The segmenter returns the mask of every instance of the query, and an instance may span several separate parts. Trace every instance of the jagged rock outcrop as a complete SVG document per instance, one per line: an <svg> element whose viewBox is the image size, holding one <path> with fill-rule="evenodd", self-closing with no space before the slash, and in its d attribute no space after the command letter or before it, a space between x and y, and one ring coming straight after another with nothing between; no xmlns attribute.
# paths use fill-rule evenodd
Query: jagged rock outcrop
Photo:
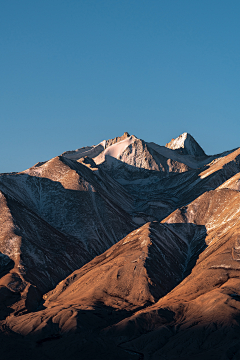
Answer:
<svg viewBox="0 0 240 360"><path fill-rule="evenodd" d="M175 139L172 139L171 142L167 143L165 147L172 149L172 150L176 150L182 154L196 156L194 157L199 157L206 156L205 152L191 135L185 132L181 135Z"/></svg>
<svg viewBox="0 0 240 360"><path fill-rule="evenodd" d="M165 359L207 359L237 360L240 355L239 331L240 297L239 286L240 182L240 148L208 156L190 134L184 133L164 146L142 140L127 133L120 137L103 141L97 145L66 152L48 161L39 163L21 173L0 174L0 339L2 356L11 360L22 358L75 360L81 353L81 359L142 359L146 360Z"/></svg>

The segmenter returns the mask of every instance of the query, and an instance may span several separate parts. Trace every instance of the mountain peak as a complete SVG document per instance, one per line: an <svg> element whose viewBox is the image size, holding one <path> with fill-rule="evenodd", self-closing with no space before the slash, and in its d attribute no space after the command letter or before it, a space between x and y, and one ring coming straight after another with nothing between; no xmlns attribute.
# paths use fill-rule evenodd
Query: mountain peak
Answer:
<svg viewBox="0 0 240 360"><path fill-rule="evenodd" d="M191 155L197 157L204 156L206 155L204 151L194 138L189 134L189 133L185 132L182 134L174 139L174 138L168 143L164 146L173 150L177 150L181 153L187 155Z"/></svg>
<svg viewBox="0 0 240 360"><path fill-rule="evenodd" d="M106 148L116 143L126 139L127 138L131 137L130 136L128 132L124 132L124 134L122 136L113 138L114 139L105 140L105 148Z"/></svg>

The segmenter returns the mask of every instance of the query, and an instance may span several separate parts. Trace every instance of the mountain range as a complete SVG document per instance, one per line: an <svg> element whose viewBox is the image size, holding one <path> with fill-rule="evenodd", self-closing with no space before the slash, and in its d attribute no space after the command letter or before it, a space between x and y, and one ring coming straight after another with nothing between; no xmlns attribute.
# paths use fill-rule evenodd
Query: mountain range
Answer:
<svg viewBox="0 0 240 360"><path fill-rule="evenodd" d="M240 360L240 148L209 156L189 133L184 133L164 146L142 140L125 132L123 136L103 141L96 145L65 152L45 162L40 162L21 172L0 174L0 330L1 358L12 360L40 359L147 360L174 360L203 359Z"/></svg>

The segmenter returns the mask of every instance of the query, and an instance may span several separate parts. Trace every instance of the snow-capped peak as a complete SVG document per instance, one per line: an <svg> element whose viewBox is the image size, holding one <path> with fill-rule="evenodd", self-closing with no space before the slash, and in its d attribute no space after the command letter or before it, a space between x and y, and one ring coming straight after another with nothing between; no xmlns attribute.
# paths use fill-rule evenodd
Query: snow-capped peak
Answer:
<svg viewBox="0 0 240 360"><path fill-rule="evenodd" d="M167 142L166 147L171 149L174 150L179 150L182 154L191 155L197 157L206 155L204 151L196 141L189 133L185 132L179 136L175 139L172 139L168 144Z"/></svg>
<svg viewBox="0 0 240 360"><path fill-rule="evenodd" d="M106 156L109 156L113 158L118 159L127 147L134 142L135 138L136 139L134 135L130 135L132 136L128 136L122 140L118 142L114 143L106 148L106 149L95 158L94 159L97 164L101 163L102 162L106 159Z"/></svg>

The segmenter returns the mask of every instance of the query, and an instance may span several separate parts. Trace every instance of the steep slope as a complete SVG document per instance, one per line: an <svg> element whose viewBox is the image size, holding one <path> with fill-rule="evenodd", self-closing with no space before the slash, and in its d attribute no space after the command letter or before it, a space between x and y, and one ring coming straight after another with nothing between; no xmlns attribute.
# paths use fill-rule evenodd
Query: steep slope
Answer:
<svg viewBox="0 0 240 360"><path fill-rule="evenodd" d="M0 175L1 203L1 217L2 225L1 229L0 248L1 254L0 271L3 277L0 281L2 285L3 317L12 311L23 311L37 306L43 293L53 288L58 282L93 258L107 249L137 226L123 208L131 208L131 199L124 189L107 175L100 171L95 175L94 170L83 164L67 159L65 164L60 156L20 174ZM15 284L12 292L11 282ZM29 295L28 287L33 295Z"/></svg>
<svg viewBox="0 0 240 360"><path fill-rule="evenodd" d="M94 259L79 270L77 270L66 279L59 284L56 289L44 296L45 302L45 306L56 306L56 304L72 304L84 306L93 306L100 303L113 308L131 310L135 308L144 306L149 303L153 303L180 282L184 276L189 258L189 250L190 244L194 242L194 237L198 239L199 248L195 251L197 255L205 245L205 232L202 226L186 226L185 235L180 237L168 227L157 222L146 224L128 235L104 253Z"/></svg>
<svg viewBox="0 0 240 360"><path fill-rule="evenodd" d="M179 230L175 222L201 224L205 226L207 231L206 242L208 246L200 255L189 276L184 279L180 284L155 304L145 310L140 311L111 328L107 333L117 344L121 343L123 348L143 354L144 359L188 359L238 359L240 354L240 344L238 338L240 332L239 315L240 308L239 303L240 296L239 287L240 283L239 266L239 241L240 227L239 210L240 196L238 191L223 189L206 193L184 208L178 210L163 221L175 231ZM182 232L178 232L179 237Z"/></svg>
<svg viewBox="0 0 240 360"><path fill-rule="evenodd" d="M96 145L67 152L48 161L40 163L22 172L0 175L0 333L1 355L9 359L23 358L76 359L139 359L208 359L237 360L240 355L239 339L239 258L240 148L208 157L191 135L184 133L164 147L125 133L120 137L103 141Z"/></svg>
<svg viewBox="0 0 240 360"><path fill-rule="evenodd" d="M116 137L112 139L106 140L104 140L97 145L80 148L72 151L66 151L61 155L69 159L76 160L80 160L78 159L88 156L86 157L92 158L96 157L108 147L129 137L130 135L126 132L120 137Z"/></svg>
<svg viewBox="0 0 240 360"><path fill-rule="evenodd" d="M224 189L224 188L240 191L240 173L238 173L232 177L228 180L218 187L218 189Z"/></svg>
<svg viewBox="0 0 240 360"><path fill-rule="evenodd" d="M239 149L212 156L206 156L204 152L191 135L185 133L181 135L170 144L168 148L152 143L146 143L132 135L125 133L122 137L108 140L108 144L105 148L98 156L94 158L97 168L101 170L122 185L131 196L135 204L131 211L132 215L134 215L140 225L143 221L160 220L169 214L176 208L190 202L196 197L207 191L214 189L239 172L240 168L238 159Z"/></svg>
<svg viewBox="0 0 240 360"><path fill-rule="evenodd" d="M54 337L61 337L58 353L62 352L62 346L65 342L69 332L76 335L73 341L77 341L79 334L84 340L84 346L79 344L78 348L84 358L84 349L87 342L89 348L93 331L96 337L100 336L99 331L105 327L115 322L136 310L153 304L180 282L185 275L186 269L190 260L189 255L190 247L194 249L196 256L205 246L205 232L202 227L187 225L180 237L168 227L157 222L148 223L131 233L104 253L100 255L59 283L55 289L44 295L46 308L37 312L7 319L5 324L13 333L27 336L28 342L32 339L37 343L42 343ZM101 313L100 319L96 324L92 324L90 335L88 327L82 328L82 321L91 321L91 317ZM108 320L108 314L112 315ZM116 348L111 350L115 352Z"/></svg>
<svg viewBox="0 0 240 360"><path fill-rule="evenodd" d="M185 163L181 163L174 159L169 160L168 158L156 151L153 146L149 146L146 142L131 135L125 139L108 147L101 154L94 158L96 164L102 164L103 168L109 171L116 169L119 171L122 169L127 171L135 172L140 169L143 169L159 171L162 173L167 174L172 171L177 172L181 172L186 171L190 168Z"/></svg>
<svg viewBox="0 0 240 360"><path fill-rule="evenodd" d="M201 157L206 155L202 148L200 146L193 137L189 134L185 132L181 135L175 139L172 139L171 142L166 144L166 147L171 149L176 150L181 153L187 155L191 155L197 157Z"/></svg>
<svg viewBox="0 0 240 360"><path fill-rule="evenodd" d="M30 169L26 172L21 174L6 175L0 176L0 187L5 193L14 198L32 211L36 213L52 226L63 233L68 235L73 236L84 244L85 248L94 256L99 254L119 240L135 227L130 217L123 208L127 208L131 207L131 198L121 187L102 173L95 175L95 171L81 163L74 161L58 157L51 160L39 167Z"/></svg>
<svg viewBox="0 0 240 360"><path fill-rule="evenodd" d="M30 211L17 201L9 197L5 194L1 193L0 216L3 223L0 233L1 268L0 293L2 317L6 316L9 312L17 311L32 310L37 307L43 293L52 288L58 282L80 264L90 260L91 256L81 244L76 242L74 238L66 236L55 229L47 223L36 214Z"/></svg>
<svg viewBox="0 0 240 360"><path fill-rule="evenodd" d="M238 223L239 219L240 208L239 204L240 198L240 192L229 189L217 189L217 190L204 193L204 194L185 207L178 209L166 218L163 223L173 224L178 223L193 223L197 225L205 225L207 233L206 242L208 244L213 241L212 236L220 236Z"/></svg>
<svg viewBox="0 0 240 360"><path fill-rule="evenodd" d="M144 174L132 179L126 178L117 179L123 186L135 199L135 211L145 213L152 217L152 219L161 220L169 214L175 209L191 202L197 197L206 192L217 188L240 172L240 163L239 159L240 149L234 151L224 153L221 155L216 155L214 160L200 168L187 171L187 172L175 174L167 177L162 177L157 171L151 172L144 177Z"/></svg>

